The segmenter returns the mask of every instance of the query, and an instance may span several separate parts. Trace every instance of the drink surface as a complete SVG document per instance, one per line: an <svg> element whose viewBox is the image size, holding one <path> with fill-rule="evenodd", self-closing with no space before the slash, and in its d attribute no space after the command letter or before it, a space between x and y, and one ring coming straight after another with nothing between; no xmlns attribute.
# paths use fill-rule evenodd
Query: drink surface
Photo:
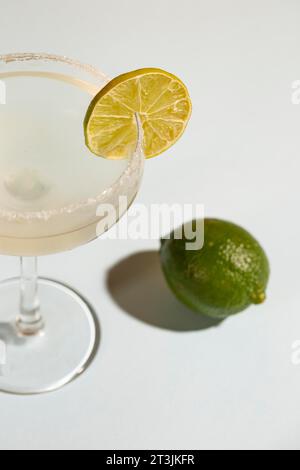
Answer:
<svg viewBox="0 0 300 470"><path fill-rule="evenodd" d="M93 85L70 76L51 73L31 72L22 72L0 73L0 78L6 85L6 104L0 105L0 253L20 255L37 255L66 250L94 238L96 218L81 206L88 207L88 202L112 186L124 172L128 164L128 160L112 161L94 156L85 145L83 127L84 115L92 98L99 90Z"/></svg>

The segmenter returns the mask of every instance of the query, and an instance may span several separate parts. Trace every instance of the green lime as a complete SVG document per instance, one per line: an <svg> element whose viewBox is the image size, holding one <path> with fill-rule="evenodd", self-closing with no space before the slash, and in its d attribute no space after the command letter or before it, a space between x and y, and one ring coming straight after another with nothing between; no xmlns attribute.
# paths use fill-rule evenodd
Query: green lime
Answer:
<svg viewBox="0 0 300 470"><path fill-rule="evenodd" d="M197 312L215 318L224 318L242 311L252 304L259 304L264 302L266 298L266 290L270 273L269 262L263 249L257 241L244 229L234 224L225 221L214 219L204 219L205 241L202 249L194 251L186 250L189 241L184 235L182 239L175 239L174 232L169 239L162 240L161 251L161 263L167 282L179 300ZM196 225L194 220L193 226L195 230Z"/></svg>

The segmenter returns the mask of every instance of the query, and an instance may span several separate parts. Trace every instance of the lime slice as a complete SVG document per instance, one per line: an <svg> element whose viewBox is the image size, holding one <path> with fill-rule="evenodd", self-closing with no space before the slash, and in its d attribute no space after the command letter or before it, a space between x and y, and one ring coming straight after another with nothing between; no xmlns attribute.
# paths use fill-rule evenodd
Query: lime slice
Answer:
<svg viewBox="0 0 300 470"><path fill-rule="evenodd" d="M124 74L112 80L97 94L90 105L85 118L84 125L86 143L91 152L99 156L110 159L120 159L128 157L134 152L137 140L137 127L135 113L139 114L144 134L143 148L146 158L151 158L162 153L172 146L182 135L190 118L192 107L187 88L176 76L162 70L153 68L147 68Z"/></svg>

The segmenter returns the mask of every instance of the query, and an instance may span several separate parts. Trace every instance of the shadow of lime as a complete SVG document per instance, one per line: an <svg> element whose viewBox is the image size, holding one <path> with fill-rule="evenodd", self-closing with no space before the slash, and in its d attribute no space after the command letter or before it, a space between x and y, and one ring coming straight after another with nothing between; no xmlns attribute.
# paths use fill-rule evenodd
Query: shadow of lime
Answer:
<svg viewBox="0 0 300 470"><path fill-rule="evenodd" d="M169 288L167 284L161 269L159 255L158 251L147 251L134 254L120 261L109 270L107 274L106 282L109 293L117 305L125 312L138 320L150 325L163 329L180 332L203 330L219 326L222 321L212 319L198 314L190 310L178 301Z"/></svg>

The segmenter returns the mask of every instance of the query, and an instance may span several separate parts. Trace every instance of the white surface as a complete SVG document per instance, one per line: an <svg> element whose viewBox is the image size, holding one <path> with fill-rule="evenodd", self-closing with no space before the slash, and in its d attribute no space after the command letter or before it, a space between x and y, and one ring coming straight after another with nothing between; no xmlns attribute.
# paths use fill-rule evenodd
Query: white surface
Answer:
<svg viewBox="0 0 300 470"><path fill-rule="evenodd" d="M174 331L151 326L127 314L114 303L105 286L106 271L127 255L159 247L156 242L132 242L101 240L72 252L41 259L41 274L61 279L77 288L90 299L98 313L102 330L102 340L99 353L90 370L78 380L61 391L45 396L26 398L0 395L0 449L113 449L186 448L223 449L300 448L300 368L291 364L292 343L300 338L299 247L299 182L300 106L291 105L291 83L300 78L299 46L300 34L299 24L300 4L293 0L196 0L108 1L98 0L74 1L0 0L3 13L0 18L1 52L42 51L64 54L96 65L112 76L141 66L160 66L182 77L190 89L194 105L194 115L185 136L166 156L148 162L139 202L199 202L205 204L207 215L230 219L250 229L266 248L272 264L272 276L266 304L227 321L219 327L200 331ZM171 295L164 289L158 270L152 286L161 285L161 316L175 305ZM17 274L18 260L1 257L0 276L4 278ZM154 296L148 284L143 286L140 278L137 293L143 291L148 314ZM193 323L188 313L182 312L191 328ZM137 283L132 270L127 277ZM179 328L185 323L179 317Z"/></svg>

